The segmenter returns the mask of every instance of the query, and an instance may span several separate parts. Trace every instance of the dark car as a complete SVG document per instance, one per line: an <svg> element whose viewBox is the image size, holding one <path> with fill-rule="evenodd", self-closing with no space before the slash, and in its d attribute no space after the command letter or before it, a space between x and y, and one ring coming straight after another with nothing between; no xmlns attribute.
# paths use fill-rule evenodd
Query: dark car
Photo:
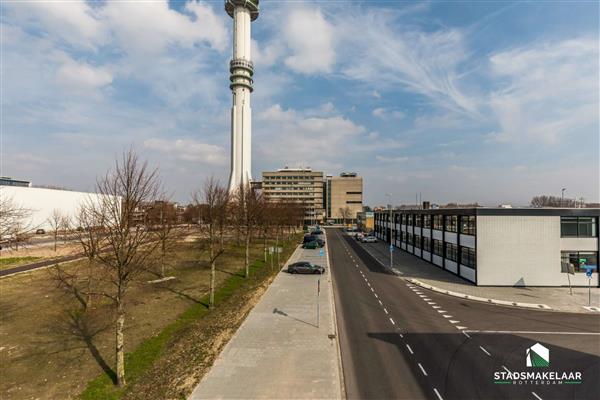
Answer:
<svg viewBox="0 0 600 400"><path fill-rule="evenodd" d="M40 228L41 229L37 229L35 233L38 234L44 234L46 233L45 230Z"/></svg>
<svg viewBox="0 0 600 400"><path fill-rule="evenodd" d="M302 245L302 248L307 249L316 249L320 247L318 242L316 240L314 241L307 242Z"/></svg>
<svg viewBox="0 0 600 400"><path fill-rule="evenodd" d="M317 230L314 230L310 233L313 235L322 235L323 233L324 232L319 229L315 229Z"/></svg>
<svg viewBox="0 0 600 400"><path fill-rule="evenodd" d="M325 268L321 266L313 264L309 262L305 261L301 261L289 265L287 270L291 275L296 273L301 274L321 274L325 273Z"/></svg>

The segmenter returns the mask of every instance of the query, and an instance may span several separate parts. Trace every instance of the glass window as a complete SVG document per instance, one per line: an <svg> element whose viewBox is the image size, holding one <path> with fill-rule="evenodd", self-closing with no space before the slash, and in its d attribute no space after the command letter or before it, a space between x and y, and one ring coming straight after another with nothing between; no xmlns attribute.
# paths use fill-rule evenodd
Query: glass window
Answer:
<svg viewBox="0 0 600 400"><path fill-rule="evenodd" d="M421 248L421 236L417 235L414 235L414 247L417 248Z"/></svg>
<svg viewBox="0 0 600 400"><path fill-rule="evenodd" d="M578 237L596 237L596 219L593 217L578 217Z"/></svg>
<svg viewBox="0 0 600 400"><path fill-rule="evenodd" d="M407 243L408 245L412 245L413 243L413 235L409 233L407 235Z"/></svg>
<svg viewBox="0 0 600 400"><path fill-rule="evenodd" d="M434 254L439 256L443 256L443 242L439 240L434 239L433 242L433 252Z"/></svg>
<svg viewBox="0 0 600 400"><path fill-rule="evenodd" d="M443 228L443 216L441 215L434 215L433 218L433 229L438 230L442 230Z"/></svg>
<svg viewBox="0 0 600 400"><path fill-rule="evenodd" d="M406 238L406 233L407 232L403 231L401 233L401 241L405 243L407 239Z"/></svg>
<svg viewBox="0 0 600 400"><path fill-rule="evenodd" d="M578 224L577 217L561 217L561 237L578 237Z"/></svg>
<svg viewBox="0 0 600 400"><path fill-rule="evenodd" d="M446 251L445 258L454 261L458 261L458 250L457 245L450 243L446 243Z"/></svg>
<svg viewBox="0 0 600 400"><path fill-rule="evenodd" d="M413 224L413 215L411 214L410 213L407 217L407 225L412 226Z"/></svg>
<svg viewBox="0 0 600 400"><path fill-rule="evenodd" d="M406 225L406 214L402 214L401 219L401 224Z"/></svg>
<svg viewBox="0 0 600 400"><path fill-rule="evenodd" d="M414 226L417 227L421 227L422 217L421 215L415 215L414 218Z"/></svg>
<svg viewBox="0 0 600 400"><path fill-rule="evenodd" d="M461 250L460 255L460 264L473 268L477 267L476 266L476 254L475 250L467 247L461 247L460 250Z"/></svg>
<svg viewBox="0 0 600 400"><path fill-rule="evenodd" d="M423 228L427 228L430 229L431 227L431 215L424 215L423 218L423 225L422 223Z"/></svg>
<svg viewBox="0 0 600 400"><path fill-rule="evenodd" d="M457 216L446 216L446 221L445 230L449 232L456 232L457 230Z"/></svg>
<svg viewBox="0 0 600 400"><path fill-rule="evenodd" d="M598 263L598 252L587 252L567 251L563 251L561 254L562 262L567 263L572 265L575 273L585 273L586 269L582 266L588 266L595 267L597 273Z"/></svg>
<svg viewBox="0 0 600 400"><path fill-rule="evenodd" d="M431 239L428 237L423 237L423 241L422 250L430 252L431 250Z"/></svg>
<svg viewBox="0 0 600 400"><path fill-rule="evenodd" d="M475 235L476 233L476 221L475 216L461 216L460 219L460 233L462 234Z"/></svg>

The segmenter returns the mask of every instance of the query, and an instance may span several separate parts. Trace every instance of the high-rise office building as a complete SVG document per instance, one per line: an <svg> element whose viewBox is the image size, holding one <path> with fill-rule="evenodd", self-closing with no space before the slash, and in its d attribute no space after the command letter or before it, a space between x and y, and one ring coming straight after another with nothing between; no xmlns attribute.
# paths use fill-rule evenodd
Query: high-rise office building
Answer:
<svg viewBox="0 0 600 400"><path fill-rule="evenodd" d="M356 222L357 214L363 210L363 179L353 172L344 172L337 176L327 175L325 183L325 192L326 218L328 222L339 223L352 223Z"/></svg>

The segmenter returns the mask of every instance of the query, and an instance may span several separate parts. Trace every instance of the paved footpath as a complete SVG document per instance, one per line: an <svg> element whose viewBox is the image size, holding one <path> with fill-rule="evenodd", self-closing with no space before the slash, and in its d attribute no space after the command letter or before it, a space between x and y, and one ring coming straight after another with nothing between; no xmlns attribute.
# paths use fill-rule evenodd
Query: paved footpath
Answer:
<svg viewBox="0 0 600 400"><path fill-rule="evenodd" d="M408 279L413 283L423 286L432 286L441 290L481 298L497 300L501 302L515 302L519 304L526 303L533 305L543 305L538 309L548 309L556 311L583 313L599 313L595 310L600 310L600 288L591 287L591 305L595 308L591 310L584 307L588 305L588 287L572 287L573 294L571 295L568 287L502 287L476 286L438 267L400 249L395 248L393 261L396 274ZM389 266L389 252L387 243L380 241L376 243L359 244L384 266Z"/></svg>
<svg viewBox="0 0 600 400"><path fill-rule="evenodd" d="M342 397L341 366L337 337L331 280L326 249L321 254L321 250L306 250L298 248L288 262L304 260L325 266L327 270L324 275L291 275L286 272L287 264L278 275L219 356L213 366L190 396L190 400L209 399L338 399ZM320 293L317 298L317 287L320 280ZM319 321L317 321L317 308L319 308Z"/></svg>

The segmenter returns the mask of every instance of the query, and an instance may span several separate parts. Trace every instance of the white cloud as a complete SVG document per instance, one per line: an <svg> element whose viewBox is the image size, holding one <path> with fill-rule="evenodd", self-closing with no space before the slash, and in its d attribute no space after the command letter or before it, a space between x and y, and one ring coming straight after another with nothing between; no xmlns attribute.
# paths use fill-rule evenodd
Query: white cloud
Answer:
<svg viewBox="0 0 600 400"><path fill-rule="evenodd" d="M104 68L98 68L85 63L77 62L69 58L57 69L57 76L60 82L75 89L83 90L99 88L110 84L113 80L112 74Z"/></svg>
<svg viewBox="0 0 600 400"><path fill-rule="evenodd" d="M384 108L376 108L372 111L372 115L378 118L383 119L395 119L399 120L404 118L405 114L401 111L395 110L391 110Z"/></svg>
<svg viewBox="0 0 600 400"><path fill-rule="evenodd" d="M149 149L163 153L167 153L183 161L195 162L213 165L225 165L228 158L223 148L215 145L202 143L192 139L181 139L169 140L157 138L152 138L144 141L144 146Z"/></svg>
<svg viewBox="0 0 600 400"><path fill-rule="evenodd" d="M380 155L376 155L375 158L378 161L382 162L401 163L411 160L411 158L406 156L396 156L392 157Z"/></svg>
<svg viewBox="0 0 600 400"><path fill-rule="evenodd" d="M302 8L294 8L289 11L287 21L284 27L284 34L288 45L292 53L285 60L285 64L291 69L297 72L309 74L320 72L330 72L335 62L336 56L333 40L333 29L329 22L325 19L320 9Z"/></svg>
<svg viewBox="0 0 600 400"><path fill-rule="evenodd" d="M490 106L494 115L498 122L499 129L487 136L490 140L501 142L524 142L531 141L549 144L557 143L566 138L589 134L598 128L598 72L598 40L590 37L582 37L554 43L544 43L496 53L490 57L490 66L492 77L505 83L500 88L490 94Z"/></svg>

